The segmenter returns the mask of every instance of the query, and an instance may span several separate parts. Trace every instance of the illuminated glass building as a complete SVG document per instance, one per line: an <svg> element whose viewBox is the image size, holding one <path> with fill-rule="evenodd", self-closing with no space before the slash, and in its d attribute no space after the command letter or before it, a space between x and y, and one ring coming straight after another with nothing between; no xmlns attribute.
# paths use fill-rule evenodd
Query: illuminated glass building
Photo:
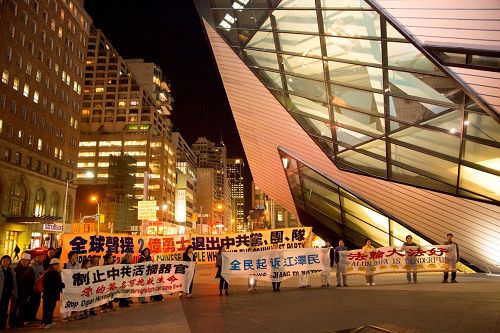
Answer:
<svg viewBox="0 0 500 333"><path fill-rule="evenodd" d="M342 237L359 247L364 237L370 237L380 245L398 244L409 232L430 243L440 243L450 231L462 246L463 259L479 267L499 262L500 220L500 125L500 75L500 33L494 28L498 21L499 1L488 0L477 3L462 1L446 1L438 4L427 1L344 0L197 0L196 3L219 69L254 179L271 196L293 213L297 212L302 223L313 225L318 234L334 238Z"/></svg>
<svg viewBox="0 0 500 333"><path fill-rule="evenodd" d="M245 223L244 204L244 195L245 191L244 186L244 163L243 159L239 158L227 158L226 172L228 181L230 195L231 207L231 223L232 231L242 229Z"/></svg>

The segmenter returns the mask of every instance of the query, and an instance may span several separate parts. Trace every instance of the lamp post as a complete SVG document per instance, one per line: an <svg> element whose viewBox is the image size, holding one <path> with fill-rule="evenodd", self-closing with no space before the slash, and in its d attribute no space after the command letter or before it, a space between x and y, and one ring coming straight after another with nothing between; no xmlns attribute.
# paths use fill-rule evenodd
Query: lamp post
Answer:
<svg viewBox="0 0 500 333"><path fill-rule="evenodd" d="M91 197L91 200L96 202L97 206L97 214L98 218L97 223L97 232L99 235L100 229L100 205L96 196L92 196L94 197Z"/></svg>
<svg viewBox="0 0 500 333"><path fill-rule="evenodd" d="M78 178L78 176L76 176L71 179L66 180L65 197L64 201L63 214L63 225L62 234L64 234L65 230L67 211L67 204L69 187L69 183ZM93 175L93 173L89 171L89 172L86 173L87 177L92 177Z"/></svg>

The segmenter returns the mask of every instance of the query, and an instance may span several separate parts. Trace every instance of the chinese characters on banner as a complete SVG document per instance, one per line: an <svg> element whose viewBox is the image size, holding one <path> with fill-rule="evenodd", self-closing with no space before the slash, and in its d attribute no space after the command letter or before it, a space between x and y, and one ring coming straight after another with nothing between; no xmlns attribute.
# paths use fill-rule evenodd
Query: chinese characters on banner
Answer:
<svg viewBox="0 0 500 333"><path fill-rule="evenodd" d="M223 258L221 275L227 280L234 278L245 278L252 276L256 279L271 282L278 282L291 277L315 273L330 269L329 264L330 264L329 249L319 248L303 248L299 249L270 250L259 252L227 252L223 253Z"/></svg>
<svg viewBox="0 0 500 333"><path fill-rule="evenodd" d="M84 257L96 255L101 257L110 252L118 260L126 253L132 253L135 263L144 248L150 248L154 261L161 261L182 260L182 254L188 245L192 245L195 250L196 262L201 263L215 263L216 255L218 248L225 245L227 251L234 252L245 252L250 250L262 251L277 247L283 249L303 248L310 246L311 231L310 227L265 230L242 233L216 235L192 234L161 236L151 236L103 233L97 234L90 233L84 234L63 234L63 250L61 258L67 258L67 253L72 250L78 253L80 262Z"/></svg>
<svg viewBox="0 0 500 333"><path fill-rule="evenodd" d="M360 249L340 252L340 265L347 265L347 275L361 274L365 274L368 266L374 274L414 272L430 272L451 270L456 268L457 257L456 256L456 249L454 245L425 245L427 246L388 247L375 248L374 250L364 250Z"/></svg>
<svg viewBox="0 0 500 333"><path fill-rule="evenodd" d="M177 261L173 262L149 262L134 264L119 264L93 267L88 269L71 270L67 269L62 269L62 280L65 285L62 295L61 306L61 312L78 311L101 305L116 298L147 296L170 293L180 291L187 292L193 277L195 264L191 262Z"/></svg>

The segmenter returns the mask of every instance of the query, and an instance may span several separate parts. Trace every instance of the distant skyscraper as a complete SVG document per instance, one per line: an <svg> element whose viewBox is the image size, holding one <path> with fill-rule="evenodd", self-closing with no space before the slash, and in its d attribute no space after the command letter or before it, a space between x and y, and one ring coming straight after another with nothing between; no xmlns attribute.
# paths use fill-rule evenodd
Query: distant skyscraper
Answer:
<svg viewBox="0 0 500 333"><path fill-rule="evenodd" d="M282 206L275 200L267 195L264 190L256 186L252 180L252 209L249 216L251 224L249 227L253 229L272 228L270 229L279 228L286 228L299 226L299 222L296 217Z"/></svg>
<svg viewBox="0 0 500 333"><path fill-rule="evenodd" d="M231 231L242 230L244 226L246 218L244 212L244 192L245 194L244 185L244 164L243 159L239 158L231 158L227 160L227 164L226 171L229 185L230 193L230 197L232 210L231 221Z"/></svg>

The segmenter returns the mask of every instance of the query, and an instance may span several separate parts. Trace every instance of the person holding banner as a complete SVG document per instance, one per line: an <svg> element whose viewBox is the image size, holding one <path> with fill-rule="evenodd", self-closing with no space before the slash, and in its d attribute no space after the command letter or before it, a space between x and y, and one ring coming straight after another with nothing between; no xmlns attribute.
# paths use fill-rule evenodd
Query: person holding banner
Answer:
<svg viewBox="0 0 500 333"><path fill-rule="evenodd" d="M68 262L64 263L63 268L64 269L70 269L72 270L81 269L80 263L78 263L78 255L76 251L70 251L68 254ZM63 322L66 322L83 318L82 314L77 312L67 311L69 312L62 312L61 310L61 317Z"/></svg>
<svg viewBox="0 0 500 333"><path fill-rule="evenodd" d="M195 258L194 253L193 254L194 249L192 245L189 245L183 254L183 261L194 262L195 262ZM194 268L193 270L193 278L189 287L189 290L186 296L188 298L192 298L192 291L194 280ZM182 296L182 294L179 295Z"/></svg>
<svg viewBox="0 0 500 333"><path fill-rule="evenodd" d="M338 245L335 249L334 252L334 259L336 267L336 273L337 287L341 287L341 277L342 275L343 286L347 288L347 260L346 255L348 254L342 254L339 252L348 251L348 247L346 247L343 240L339 240Z"/></svg>
<svg viewBox="0 0 500 333"><path fill-rule="evenodd" d="M221 246L218 251L216 259L216 262L217 272L215 277L220 279L219 288L219 296L222 296L223 290L225 291L225 295L229 295L228 290L228 283L221 274L222 268L222 253L225 252L225 247Z"/></svg>
<svg viewBox="0 0 500 333"><path fill-rule="evenodd" d="M321 276L322 286L324 288L329 287L329 281L330 269L333 268L334 258L334 250L331 245L331 241L328 239L325 240L325 246L322 248L326 248L329 249L329 266L330 268L321 272Z"/></svg>
<svg viewBox="0 0 500 333"><path fill-rule="evenodd" d="M446 258L446 262L451 270L451 283L457 283L456 278L457 262L460 260L458 244L454 242L454 238L452 233L448 233L447 236L447 240L443 243L446 245L454 245L454 251L452 250L447 253ZM448 269L444 271L443 278L443 283L447 283L448 281L448 276L449 272Z"/></svg>
<svg viewBox="0 0 500 333"><path fill-rule="evenodd" d="M112 311L116 311L117 310L113 308L113 299L105 304L101 305L101 313L104 313ZM110 253L106 253L104 256L104 266L109 265L113 265L115 260L114 259L112 254Z"/></svg>
<svg viewBox="0 0 500 333"><path fill-rule="evenodd" d="M122 258L120 262L120 264L125 264L127 265L132 263L132 257L133 257L131 253L126 253ZM129 298L120 298L119 301L119 307L128 307L130 306L130 302Z"/></svg>
<svg viewBox="0 0 500 333"><path fill-rule="evenodd" d="M43 315L41 324L40 328L46 329L51 328L53 316L57 301L59 300L61 291L64 287L61 277L60 270L60 259L54 258L49 262L49 267L47 271L43 277Z"/></svg>
<svg viewBox="0 0 500 333"><path fill-rule="evenodd" d="M415 255L411 255L413 251L411 249L407 249L407 247L416 247L418 246L413 240L411 235L407 235L404 243L401 249L406 252L406 264L407 270L406 275L407 279L407 283L411 283L412 280L411 277L413 271L413 279L414 283L417 283L417 259Z"/></svg>
<svg viewBox="0 0 500 333"><path fill-rule="evenodd" d="M139 263L144 262L148 262L152 261L151 252L150 254L150 249L146 247L147 248L144 248L138 261ZM139 303L142 304L146 304L149 302L147 302L145 297L139 297Z"/></svg>
<svg viewBox="0 0 500 333"><path fill-rule="evenodd" d="M373 276L374 270L374 266L370 259L370 252L374 251L374 247L371 244L371 240L366 238L365 242L365 246L361 249L363 250L366 257L366 269L365 273L366 285L373 286L375 285L374 280L374 274Z"/></svg>

